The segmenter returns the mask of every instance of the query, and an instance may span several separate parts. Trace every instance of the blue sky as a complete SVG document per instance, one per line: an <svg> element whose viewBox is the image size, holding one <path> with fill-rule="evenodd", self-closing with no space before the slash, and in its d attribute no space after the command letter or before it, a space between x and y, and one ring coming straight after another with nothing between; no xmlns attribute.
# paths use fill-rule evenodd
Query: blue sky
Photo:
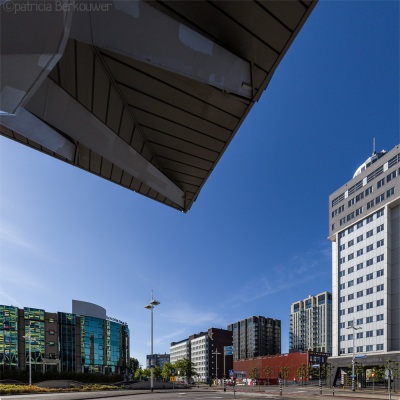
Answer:
<svg viewBox="0 0 400 400"><path fill-rule="evenodd" d="M321 0L281 63L261 99L253 108L189 212L184 214L4 138L0 139L1 208L0 215L0 263L1 267L0 304L41 308L47 311L71 311L72 299L93 302L106 308L108 315L127 322L131 331L131 354L143 364L150 351L150 313L144 307L150 299L151 289L161 304L154 311L154 353L169 353L169 344L211 327L226 329L228 324L253 315L261 315L282 320L282 352L288 352L288 324L291 303L331 288L331 250L328 236L328 196L350 179L355 171L372 153L372 143L375 136L377 150L389 150L400 143L399 114L399 36L399 1L327 1Z"/></svg>

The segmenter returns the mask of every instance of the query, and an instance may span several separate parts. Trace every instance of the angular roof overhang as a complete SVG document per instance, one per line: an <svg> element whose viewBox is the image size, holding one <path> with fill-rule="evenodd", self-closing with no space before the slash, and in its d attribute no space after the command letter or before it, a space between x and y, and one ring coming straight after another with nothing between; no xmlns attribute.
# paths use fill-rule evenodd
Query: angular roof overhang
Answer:
<svg viewBox="0 0 400 400"><path fill-rule="evenodd" d="M184 212L190 209L203 186L245 118L268 84L276 68L315 6L316 1L235 1L165 1L121 0L77 1L66 0L58 2L11 2L15 12L1 12L1 54L0 131L5 136Z"/></svg>

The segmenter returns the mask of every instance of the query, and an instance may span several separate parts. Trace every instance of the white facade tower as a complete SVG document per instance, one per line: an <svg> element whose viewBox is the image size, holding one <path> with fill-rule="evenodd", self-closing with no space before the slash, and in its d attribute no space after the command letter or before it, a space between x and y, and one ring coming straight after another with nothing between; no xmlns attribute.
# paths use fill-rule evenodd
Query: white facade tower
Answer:
<svg viewBox="0 0 400 400"><path fill-rule="evenodd" d="M382 365L389 359L393 362L400 362L400 158L399 145L388 152L374 153L366 162L359 167L352 179L330 196L329 201L330 214L329 237L332 243L333 345L331 362L344 370L356 357L365 356L362 362L366 366Z"/></svg>

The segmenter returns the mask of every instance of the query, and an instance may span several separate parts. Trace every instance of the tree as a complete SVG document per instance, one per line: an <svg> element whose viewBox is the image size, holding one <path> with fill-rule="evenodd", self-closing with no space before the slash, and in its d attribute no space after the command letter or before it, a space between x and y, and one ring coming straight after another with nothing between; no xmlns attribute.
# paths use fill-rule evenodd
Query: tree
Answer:
<svg viewBox="0 0 400 400"><path fill-rule="evenodd" d="M270 366L267 366L264 368L264 372L266 377L268 381L268 386L269 384L269 379L272 373L272 368Z"/></svg>
<svg viewBox="0 0 400 400"><path fill-rule="evenodd" d="M137 368L135 371L134 375L134 379L139 380L141 380L143 375L143 370L141 368Z"/></svg>
<svg viewBox="0 0 400 400"><path fill-rule="evenodd" d="M187 358L176 361L175 366L176 370L180 368L182 376L186 376L186 379L190 382L192 377L197 375L197 373L195 369L194 363L189 360Z"/></svg>
<svg viewBox="0 0 400 400"><path fill-rule="evenodd" d="M307 378L308 372L307 366L303 363L297 370L296 372L296 376L302 381L302 387L304 384L304 380Z"/></svg>
<svg viewBox="0 0 400 400"><path fill-rule="evenodd" d="M151 375L151 371L150 368L147 368L142 371L142 376L148 379Z"/></svg>
<svg viewBox="0 0 400 400"><path fill-rule="evenodd" d="M322 364L321 377L326 380L329 376L329 385L331 388L332 384L332 370L333 372L335 367L330 363L327 363L323 365Z"/></svg>
<svg viewBox="0 0 400 400"><path fill-rule="evenodd" d="M130 358L129 364L128 367L133 376L134 376L136 371L139 367L139 361L135 358Z"/></svg>
<svg viewBox="0 0 400 400"><path fill-rule="evenodd" d="M173 365L171 363L167 362L165 362L162 369L161 374L161 375L164 380L169 381L171 374L171 370L173 367Z"/></svg>
<svg viewBox="0 0 400 400"><path fill-rule="evenodd" d="M162 369L157 365L156 364L153 370L153 375L156 380L160 380L160 379L162 376Z"/></svg>
<svg viewBox="0 0 400 400"><path fill-rule="evenodd" d="M399 375L399 363L397 362L393 362L392 360L388 359L385 366L383 366L383 374L386 380L386 370L390 370L391 371L391 375L390 382L388 379L388 389L392 382L393 380L394 386L395 384L396 379ZM395 386L393 388L394 392L395 390Z"/></svg>
<svg viewBox="0 0 400 400"><path fill-rule="evenodd" d="M259 373L259 369L256 367L255 367L250 370L250 378L254 380L257 380L258 379L260 374Z"/></svg>
<svg viewBox="0 0 400 400"><path fill-rule="evenodd" d="M285 381L286 381L289 375L290 369L290 367L286 367L284 366L280 368L280 370L281 378Z"/></svg>

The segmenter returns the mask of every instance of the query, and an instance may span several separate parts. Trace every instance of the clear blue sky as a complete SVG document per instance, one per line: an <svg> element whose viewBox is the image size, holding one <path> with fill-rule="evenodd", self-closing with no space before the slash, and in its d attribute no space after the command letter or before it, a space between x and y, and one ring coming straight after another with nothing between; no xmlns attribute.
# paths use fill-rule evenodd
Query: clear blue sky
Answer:
<svg viewBox="0 0 400 400"><path fill-rule="evenodd" d="M284 58L258 104L254 107L209 179L191 210L184 214L4 138L0 138L1 172L0 256L1 268L0 304L41 308L47 311L71 311L71 299L93 302L106 308L108 315L127 322L131 332L131 354L143 364L150 351L150 312L144 308L153 288L155 298L162 303L154 310L154 353L169 353L169 344L211 327L226 328L228 324L253 315L261 315L282 320L282 352L288 352L290 303L331 288L331 248L328 239L328 196L351 178L357 167L371 155L374 136L378 151L391 149L400 142L399 127L399 1L325 1L321 0Z"/></svg>

